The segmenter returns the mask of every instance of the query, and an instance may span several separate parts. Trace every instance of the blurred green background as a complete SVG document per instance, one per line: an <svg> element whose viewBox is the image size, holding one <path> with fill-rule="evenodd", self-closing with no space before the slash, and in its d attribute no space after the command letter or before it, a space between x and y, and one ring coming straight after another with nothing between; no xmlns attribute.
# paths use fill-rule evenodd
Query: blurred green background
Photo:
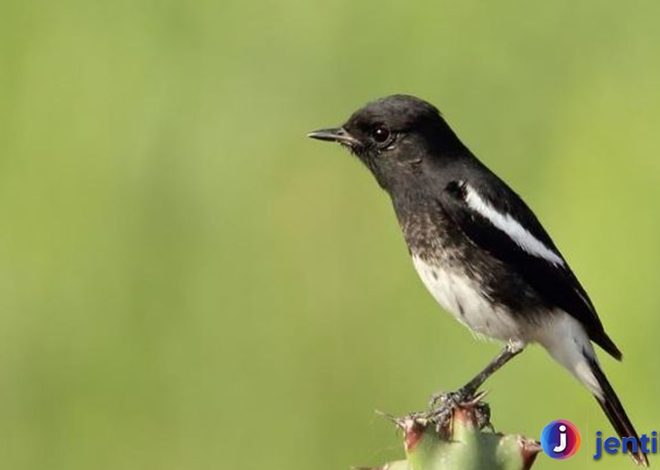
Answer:
<svg viewBox="0 0 660 470"><path fill-rule="evenodd" d="M435 103L473 151L524 195L546 225L594 299L606 327L627 356L621 365L601 355L606 369L641 433L660 428L658 264L660 260L660 38L658 2L421 1L417 2L349 1L82 1L0 0L0 451L3 469L206 469L211 468L346 469L353 465L376 464L403 455L398 435L374 410L402 413L423 407L432 391L458 387L497 352L499 345L479 342L438 307L416 277L388 201L366 170L340 148L305 139L306 131L339 123L364 102L394 92L414 93ZM629 468L625 456L593 463L594 431L611 429L591 396L536 346L487 383L497 429L538 437L544 424L559 417L573 420L583 433L583 450L569 461L555 462L541 455L537 468Z"/></svg>

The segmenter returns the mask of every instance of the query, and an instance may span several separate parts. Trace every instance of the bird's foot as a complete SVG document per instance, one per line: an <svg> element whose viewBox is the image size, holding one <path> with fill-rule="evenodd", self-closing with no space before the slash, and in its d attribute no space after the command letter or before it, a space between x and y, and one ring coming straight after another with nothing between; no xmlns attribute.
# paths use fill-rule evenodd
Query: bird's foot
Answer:
<svg viewBox="0 0 660 470"><path fill-rule="evenodd" d="M464 388L459 389L459 390L451 392L438 392L433 394L429 402L429 409L433 410L441 408L454 408L462 403L473 401L475 395L475 391Z"/></svg>
<svg viewBox="0 0 660 470"><path fill-rule="evenodd" d="M490 414L488 405L480 401L486 394L486 392L479 392L466 388L462 388L457 391L436 393L432 395L429 405L429 408L425 415L426 419L434 424L438 433L450 423L455 411L460 408L474 410L477 414L477 419L485 425L489 424Z"/></svg>

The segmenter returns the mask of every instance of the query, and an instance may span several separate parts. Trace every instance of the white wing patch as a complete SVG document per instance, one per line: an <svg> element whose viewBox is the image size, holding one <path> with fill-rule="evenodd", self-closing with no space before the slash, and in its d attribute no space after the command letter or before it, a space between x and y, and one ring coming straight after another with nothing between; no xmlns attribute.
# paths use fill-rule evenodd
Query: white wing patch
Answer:
<svg viewBox="0 0 660 470"><path fill-rule="evenodd" d="M499 212L479 195L474 188L465 184L466 194L466 201L469 207L477 212L490 221L494 226L507 234L518 246L531 255L544 259L552 264L556 266L564 266L565 264L562 258L555 252L549 248L536 238L509 214L503 214Z"/></svg>

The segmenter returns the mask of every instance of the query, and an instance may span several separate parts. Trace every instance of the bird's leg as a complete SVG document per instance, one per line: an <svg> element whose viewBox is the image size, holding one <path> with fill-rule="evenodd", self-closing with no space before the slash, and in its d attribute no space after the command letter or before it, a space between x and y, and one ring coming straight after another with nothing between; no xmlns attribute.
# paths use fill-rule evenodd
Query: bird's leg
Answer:
<svg viewBox="0 0 660 470"><path fill-rule="evenodd" d="M523 345L514 343L508 343L497 356L478 374L458 391L459 394L466 398L473 396L481 386L489 377L522 351L524 347Z"/></svg>
<svg viewBox="0 0 660 470"><path fill-rule="evenodd" d="M478 374L471 380L457 391L449 393L439 393L432 396L430 403L430 408L434 409L437 403L441 401L441 408L452 407L470 400L485 381L495 372L517 355L524 349L524 344L509 342L497 356Z"/></svg>

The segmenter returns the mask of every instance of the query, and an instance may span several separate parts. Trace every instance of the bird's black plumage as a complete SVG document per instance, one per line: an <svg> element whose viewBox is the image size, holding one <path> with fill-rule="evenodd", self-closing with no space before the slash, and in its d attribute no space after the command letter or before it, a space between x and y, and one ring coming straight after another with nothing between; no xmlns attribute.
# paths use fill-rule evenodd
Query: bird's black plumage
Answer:
<svg viewBox="0 0 660 470"><path fill-rule="evenodd" d="M460 321L478 333L520 345L537 342L593 392L618 432L637 436L632 425L598 363L591 340L617 359L621 359L621 352L606 333L591 300L550 237L530 208L508 185L481 163L459 139L433 105L412 96L394 95L371 103L354 113L342 127L312 132L309 137L338 142L348 147L371 171L379 184L390 196L416 269L429 290L440 304ZM638 463L646 463L646 456L639 454L634 457Z"/></svg>
<svg viewBox="0 0 660 470"><path fill-rule="evenodd" d="M617 359L623 358L621 352L605 332L603 326L589 297L562 256L563 264L559 265L530 254L521 248L506 234L495 227L483 216L470 209L466 203L465 185L470 181L460 180L453 180L438 194L438 202L444 212L461 230L470 241L506 266L507 276L516 276L537 294L539 298L549 308L559 308L577 319L585 328L592 340ZM559 256L559 250L528 207L507 185L485 169L481 176L495 179L492 183L474 182L483 198L499 212L509 214L518 221L534 236ZM496 289L492 290L494 296L502 295L501 301L514 306L521 293L515 289ZM521 311L521 306L517 306L514 310ZM498 276L497 283L502 279Z"/></svg>

